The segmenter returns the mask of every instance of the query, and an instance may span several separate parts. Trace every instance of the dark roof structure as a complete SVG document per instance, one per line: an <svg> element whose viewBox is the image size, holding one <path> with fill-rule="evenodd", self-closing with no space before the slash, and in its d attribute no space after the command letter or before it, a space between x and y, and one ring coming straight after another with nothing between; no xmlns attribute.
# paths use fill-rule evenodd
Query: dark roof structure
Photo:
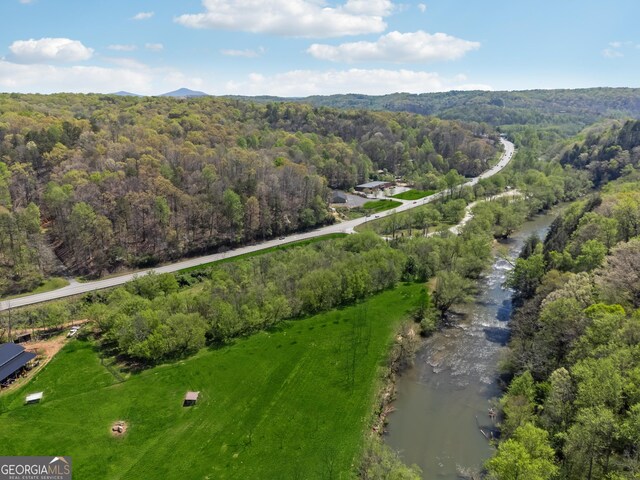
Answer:
<svg viewBox="0 0 640 480"><path fill-rule="evenodd" d="M347 195L346 193L342 191L335 190L333 191L332 192L331 203L347 203Z"/></svg>
<svg viewBox="0 0 640 480"><path fill-rule="evenodd" d="M25 365L36 357L35 353L27 352L23 346L11 343L0 344L0 382L3 381L25 366Z"/></svg>
<svg viewBox="0 0 640 480"><path fill-rule="evenodd" d="M355 189L360 191L363 190L368 189L373 190L391 187L392 186L394 185L394 182L382 181L372 181L370 182L361 184L356 186Z"/></svg>

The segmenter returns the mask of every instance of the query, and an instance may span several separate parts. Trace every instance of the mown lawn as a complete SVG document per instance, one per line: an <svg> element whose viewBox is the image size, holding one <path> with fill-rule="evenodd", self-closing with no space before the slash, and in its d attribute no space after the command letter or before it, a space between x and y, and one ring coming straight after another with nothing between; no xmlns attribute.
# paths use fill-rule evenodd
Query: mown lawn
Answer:
<svg viewBox="0 0 640 480"><path fill-rule="evenodd" d="M376 213L394 208L402 205L402 203L394 200L382 199L384 200L376 200L367 202L363 204L360 208L369 213Z"/></svg>
<svg viewBox="0 0 640 480"><path fill-rule="evenodd" d="M399 323L416 304L421 286L412 283L378 295L358 305L287 323L275 331L259 333L221 348L206 349L190 359L149 369L120 383L102 366L91 342L74 339L27 387L0 398L0 444L3 455L72 455L75 479L279 479L352 478L370 416L380 371ZM115 420L126 420L130 426L125 438L113 439L109 429ZM200 390L200 400L195 407L182 408L182 398L187 390ZM44 390L42 404L23 406L24 394Z"/></svg>
<svg viewBox="0 0 640 480"><path fill-rule="evenodd" d="M393 198L404 200L416 200L432 195L438 191L434 190L419 190L413 189L399 194L393 195Z"/></svg>

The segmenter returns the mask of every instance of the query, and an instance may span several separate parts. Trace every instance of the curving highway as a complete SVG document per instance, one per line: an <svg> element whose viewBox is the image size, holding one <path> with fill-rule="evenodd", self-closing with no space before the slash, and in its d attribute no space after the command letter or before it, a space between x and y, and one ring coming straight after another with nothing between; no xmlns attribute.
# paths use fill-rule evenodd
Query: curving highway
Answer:
<svg viewBox="0 0 640 480"><path fill-rule="evenodd" d="M372 220L408 210L434 201L449 193L448 191L443 191L417 201L403 201L402 205L390 210L382 212L374 217L364 217L324 227L307 232L290 235L282 239L274 239L257 244L249 245L222 253L218 253L194 258L147 270L84 283L72 282L67 286L47 292L20 297L0 302L0 311L58 299L66 297L121 285L135 278L152 272L159 273L169 273L196 266L292 242L340 232L352 233L355 227ZM481 179L491 177L506 167L511 160L515 151L514 144L504 139L500 139L504 147L504 152L497 164L477 177L471 179L462 186L473 186Z"/></svg>

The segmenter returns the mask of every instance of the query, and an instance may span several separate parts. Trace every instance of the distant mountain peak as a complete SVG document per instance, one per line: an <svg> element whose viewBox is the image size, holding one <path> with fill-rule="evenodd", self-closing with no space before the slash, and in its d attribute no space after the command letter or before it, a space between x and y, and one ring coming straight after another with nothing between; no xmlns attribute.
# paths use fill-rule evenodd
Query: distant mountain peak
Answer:
<svg viewBox="0 0 640 480"><path fill-rule="evenodd" d="M186 88L181 88L176 90L159 95L165 97L194 97L209 96L209 94L201 91L197 91Z"/></svg>
<svg viewBox="0 0 640 480"><path fill-rule="evenodd" d="M112 95L123 96L125 96L142 97L143 95L138 94L125 91L120 91L116 92L110 94Z"/></svg>

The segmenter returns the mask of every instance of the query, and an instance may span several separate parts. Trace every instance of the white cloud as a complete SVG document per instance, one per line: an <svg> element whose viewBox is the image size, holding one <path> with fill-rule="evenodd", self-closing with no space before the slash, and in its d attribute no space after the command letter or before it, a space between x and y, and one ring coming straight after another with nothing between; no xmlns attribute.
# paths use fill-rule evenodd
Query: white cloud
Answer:
<svg viewBox="0 0 640 480"><path fill-rule="evenodd" d="M418 4L418 9L423 13L425 13L427 8L426 4L422 3Z"/></svg>
<svg viewBox="0 0 640 480"><path fill-rule="evenodd" d="M15 92L39 92L43 93L64 92L110 92L125 89L136 91L145 91L152 80L151 76L147 73L120 68L107 68L92 66L75 66L67 67L48 65L23 65L0 60L0 90Z"/></svg>
<svg viewBox="0 0 640 480"><path fill-rule="evenodd" d="M239 50L235 49L226 49L220 50L220 53L227 56L241 57L248 58L254 58L258 57L263 54L265 50L263 47L258 47L260 48L254 50L250 49Z"/></svg>
<svg viewBox="0 0 640 480"><path fill-rule="evenodd" d="M401 91L415 93L468 89L491 90L491 86L471 83L463 74L445 78L437 73L407 70L360 69L320 71L306 70L291 71L273 75L251 74L238 81L212 82L172 69L151 67L129 58L106 58L114 67L45 65L39 64L26 65L14 63L0 58L0 91L11 92L37 92L42 93L65 92L77 92L82 93L97 92L106 93L124 90L142 94L158 94L186 86L220 95L224 94L298 96L343 93L383 94Z"/></svg>
<svg viewBox="0 0 640 480"><path fill-rule="evenodd" d="M43 93L66 92L88 93L92 92L107 93L124 90L142 94L157 94L173 90L186 85L196 89L203 89L203 82L201 78L189 76L173 69L152 68L132 59L115 58L106 59L117 66L112 68L93 66L67 66L35 64L31 65L19 64L0 59L0 91L29 93L34 92Z"/></svg>
<svg viewBox="0 0 640 480"><path fill-rule="evenodd" d="M150 18L153 17L155 13L153 12L140 12L138 13L132 17L132 20L145 20Z"/></svg>
<svg viewBox="0 0 640 480"><path fill-rule="evenodd" d="M110 50L119 51L133 51L137 49L136 45L130 44L113 44L106 47Z"/></svg>
<svg viewBox="0 0 640 480"><path fill-rule="evenodd" d="M630 41L613 41L609 43L609 46L616 49L626 47L630 47L634 46L634 42Z"/></svg>
<svg viewBox="0 0 640 480"><path fill-rule="evenodd" d="M601 53L605 58L609 58L611 59L624 57L626 53L632 53L633 48L637 49L640 48L640 44L636 44L635 42L631 41L613 41L608 43L608 48L603 49Z"/></svg>
<svg viewBox="0 0 640 480"><path fill-rule="evenodd" d="M289 97L296 97L312 95L327 95L341 93L356 93L376 95L398 92L418 93L454 90L491 90L490 85L463 83L459 80L467 81L465 77L444 78L437 73L407 70L363 69L318 71L308 70L299 70L268 76L255 73L248 76L246 80L238 82L234 81L225 84L225 93L232 94L255 95L273 95Z"/></svg>
<svg viewBox="0 0 640 480"><path fill-rule="evenodd" d="M120 67L128 69L137 70L142 70L150 68L145 64L137 60L132 58L122 57L107 57L106 60L111 63Z"/></svg>
<svg viewBox="0 0 640 480"><path fill-rule="evenodd" d="M34 0L20 0L18 1L22 4L29 4L34 2Z"/></svg>
<svg viewBox="0 0 640 480"><path fill-rule="evenodd" d="M337 62L385 61L397 63L410 62L424 62L438 60L451 60L459 58L469 51L480 47L480 43L461 39L442 33L431 34L421 31L410 33L402 33L395 31L382 36L375 42L362 41L342 44L337 46L322 44L314 44L306 51L316 58Z"/></svg>
<svg viewBox="0 0 640 480"><path fill-rule="evenodd" d="M394 11L394 4L389 0L348 0L343 7L345 11L357 15L367 15L388 16Z"/></svg>
<svg viewBox="0 0 640 480"><path fill-rule="evenodd" d="M93 53L93 49L84 46L80 41L63 38L42 38L37 40L34 39L14 41L9 48L12 54L10 59L18 63L36 63L59 62L76 62L86 60L92 57Z"/></svg>
<svg viewBox="0 0 640 480"><path fill-rule="evenodd" d="M606 58L617 58L624 57L623 53L617 50L607 48L602 51L602 55Z"/></svg>
<svg viewBox="0 0 640 480"><path fill-rule="evenodd" d="M156 51L161 51L164 49L164 45L161 43L147 43L146 42L145 47L147 50Z"/></svg>
<svg viewBox="0 0 640 480"><path fill-rule="evenodd" d="M393 12L394 6L391 0L349 0L345 3L334 7L329 7L321 0L202 0L206 12L195 14L185 14L175 18L176 22L191 28L204 28L245 31L255 33L262 33L294 37L323 38L374 33L379 33L387 29L383 18Z"/></svg>

